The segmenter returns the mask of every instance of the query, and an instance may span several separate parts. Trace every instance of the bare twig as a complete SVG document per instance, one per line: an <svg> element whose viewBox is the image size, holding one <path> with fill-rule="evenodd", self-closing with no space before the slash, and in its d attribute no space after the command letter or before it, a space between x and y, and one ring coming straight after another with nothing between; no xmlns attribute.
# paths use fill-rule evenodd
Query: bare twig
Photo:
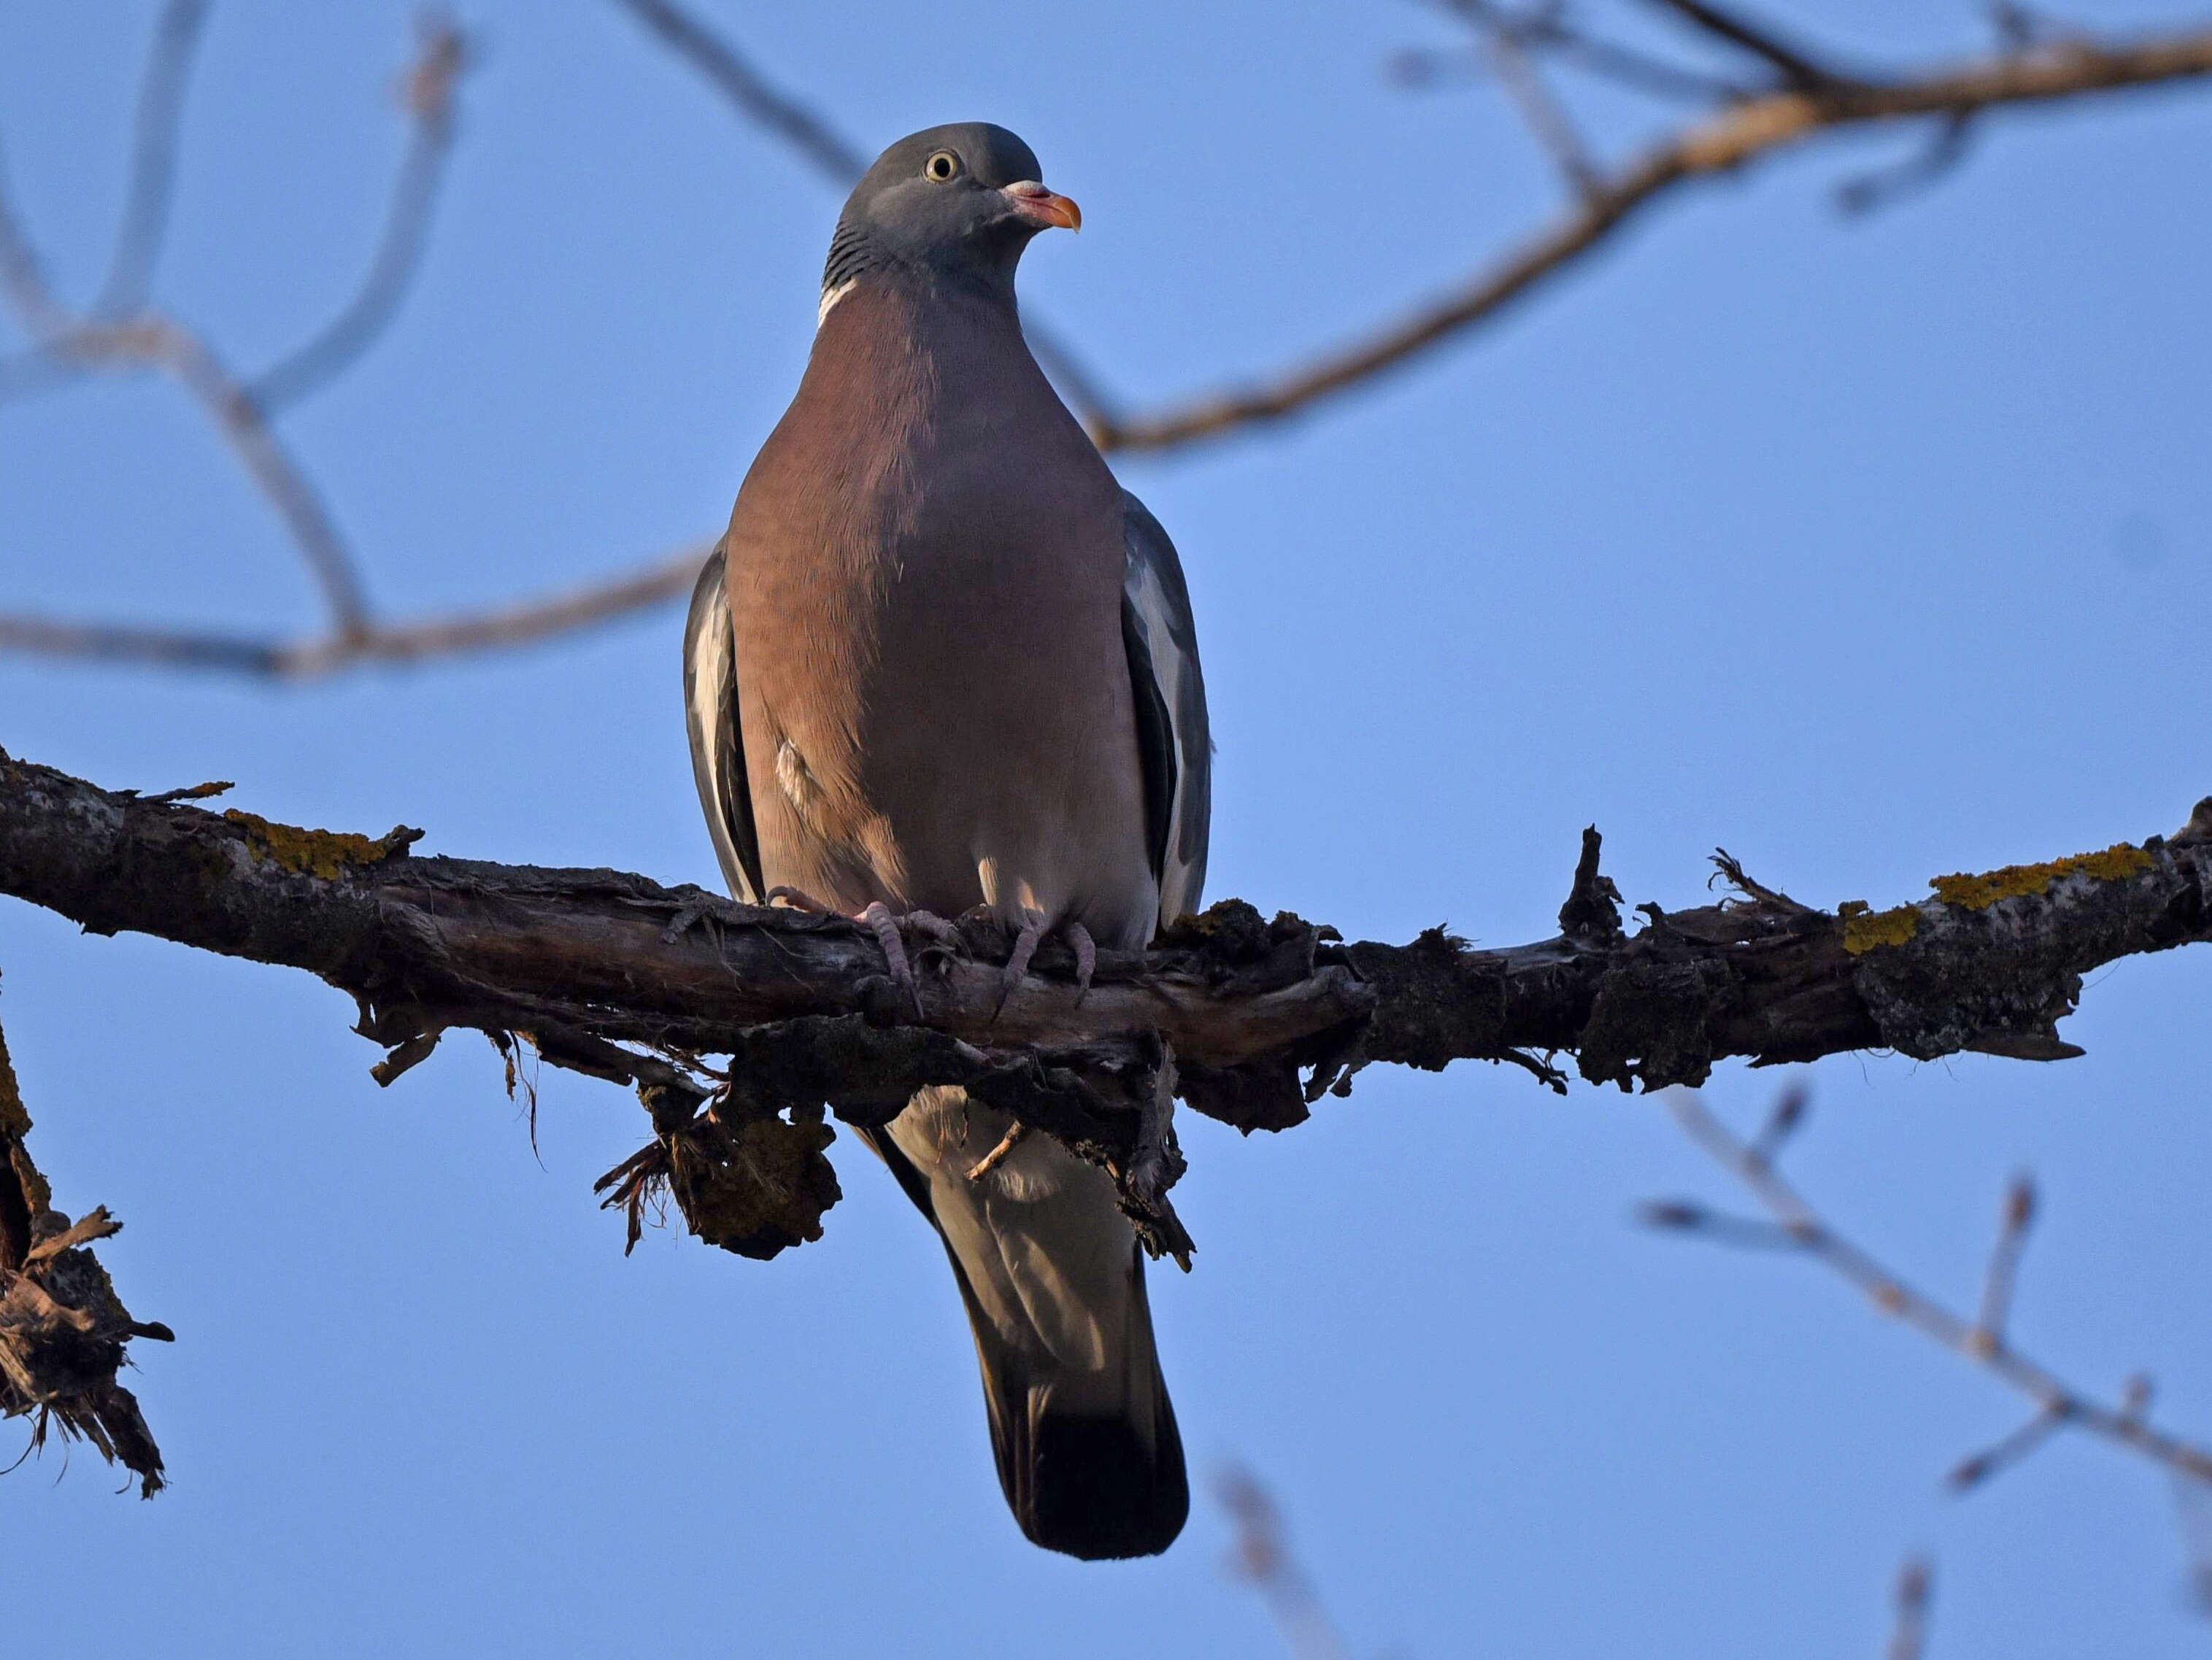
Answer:
<svg viewBox="0 0 2212 1660"><path fill-rule="evenodd" d="M76 321L53 295L41 261L14 206L3 150L0 150L0 295L35 342L42 343L64 333Z"/></svg>
<svg viewBox="0 0 2212 1660"><path fill-rule="evenodd" d="M707 550L695 546L626 574L553 594L483 611L410 622L371 622L359 634L289 641L0 615L0 648L59 658L184 669L210 670L295 680L314 679L369 664L398 664L525 646L607 623L687 593Z"/></svg>
<svg viewBox="0 0 2212 1660"><path fill-rule="evenodd" d="M1894 1589L1894 1625L1886 1652L1887 1660L1921 1660L1924 1651L1927 1621L1932 1591L1933 1572L1931 1565L1923 1557L1909 1557L1900 1568Z"/></svg>
<svg viewBox="0 0 2212 1660"><path fill-rule="evenodd" d="M667 46L709 80L750 119L778 137L833 185L848 189L866 171L870 157L802 102L775 86L725 37L670 0L614 0Z"/></svg>
<svg viewBox="0 0 2212 1660"><path fill-rule="evenodd" d="M1237 1529L1231 1572L1259 1590L1287 1650L1296 1660L1348 1660L1350 1650L1302 1566L1289 1552L1280 1513L1270 1495L1247 1472L1231 1467L1217 1480L1217 1495Z"/></svg>
<svg viewBox="0 0 2212 1660"><path fill-rule="evenodd" d="M571 590L460 615L390 623L373 616L354 556L310 475L280 438L271 417L350 365L390 322L420 261L431 209L453 137L455 88L468 58L465 40L450 21L433 15L422 22L420 47L399 88L412 129L376 255L356 296L325 329L249 385L232 372L200 333L140 303L166 210L185 59L205 4L173 0L161 21L140 109L138 155L125 221L102 301L80 317L54 297L0 180L0 290L37 344L27 360L0 367L0 391L27 368L52 379L99 369L153 369L167 374L197 402L279 518L316 580L329 617L325 632L299 641L19 615L0 616L0 648L51 656L306 679L368 663L402 663L534 642L670 600L688 591L705 550L695 548ZM127 305L130 316L104 314Z"/></svg>
<svg viewBox="0 0 2212 1660"><path fill-rule="evenodd" d="M1954 1487L1970 1486L2021 1456L2062 1425L2082 1428L2195 1481L2212 1483L2212 1452L2154 1427L2146 1420L2147 1401L2134 1390L2118 1408L2100 1403L2014 1347L2002 1332L2002 1304L2008 1303L2011 1271L2033 1206L2017 1183L2008 1196L1998 1254L2004 1293L1985 1293L1983 1319L1972 1323L1920 1292L1834 1230L1778 1172L1771 1160L1723 1127L1692 1091L1668 1091L1668 1107L1686 1134L1755 1195L1803 1252L1861 1288L1879 1309L1986 1371L2036 1403L2039 1416L1996 1447L1960 1464L1948 1478Z"/></svg>
<svg viewBox="0 0 2212 1660"><path fill-rule="evenodd" d="M1656 4L1679 15L1697 28L1768 64L1780 74L1785 85L1802 91L1817 90L1844 83L1843 78L1784 42L1764 26L1756 26L1705 0L1651 0Z"/></svg>
<svg viewBox="0 0 2212 1660"><path fill-rule="evenodd" d="M271 413L306 398L352 365L391 325L419 268L455 132L454 90L468 60L467 41L449 19L432 14L420 21L421 45L416 63L400 80L400 100L410 119L407 148L392 187L382 233L368 272L351 301L322 331L253 378L250 391L264 412Z"/></svg>
<svg viewBox="0 0 2212 1660"><path fill-rule="evenodd" d="M1583 31L1569 20L1563 7L1553 3L1516 12L1493 8L1517 46L1636 92L1669 100L1709 102L1749 97L1757 89L1723 76L1688 66ZM1416 88L1440 83L1449 78L1468 79L1480 73L1480 54L1416 49L1398 53L1389 62L1389 73L1401 84ZM1446 9L1462 11L1461 0L1438 0Z"/></svg>
<svg viewBox="0 0 2212 1660"><path fill-rule="evenodd" d="M1530 46L1547 48L1563 62L1631 89L1657 97L1676 100L1731 100L1749 97L1753 89L1729 77L1689 67L1579 31L1556 15L1540 14L1524 21L1521 33Z"/></svg>
<svg viewBox="0 0 2212 1660"><path fill-rule="evenodd" d="M1875 84L1828 82L1815 91L1794 88L1730 103L1606 176L1589 200L1459 287L1397 322L1254 386L1211 394L1120 422L1092 422L1093 437L1109 451L1170 448L1285 417L1400 365L1462 331L1502 314L1512 303L1577 263L1647 206L1692 181L1723 177L1826 133L1939 116L1954 119L1987 109L2051 102L2212 75L2212 29L2196 29L2130 45L2067 40Z"/></svg>
<svg viewBox="0 0 2212 1660"><path fill-rule="evenodd" d="M86 314L92 319L112 320L135 313L144 302L148 285L166 232L175 173L178 132L191 63L209 9L207 0L168 0L158 21L141 87L134 123L132 162L125 203L107 274Z"/></svg>
<svg viewBox="0 0 2212 1660"><path fill-rule="evenodd" d="M2068 1420L2063 1409L2046 1407L1998 1442L1960 1461L1945 1476L1945 1485L1960 1493L1979 1485L2035 1450Z"/></svg>
<svg viewBox="0 0 2212 1660"><path fill-rule="evenodd" d="M1525 125L1553 161L1574 195L1587 199L1599 188L1600 176L1568 112L1551 90L1515 21L1491 0L1448 0L1453 9L1483 35L1486 51L1498 81L1517 108Z"/></svg>
<svg viewBox="0 0 2212 1660"><path fill-rule="evenodd" d="M348 643L365 639L368 630L368 607L356 562L314 483L282 442L257 399L219 361L211 348L197 333L167 319L151 319L141 324L81 332L86 356L110 349L119 360L150 362L168 371L192 395L283 523L322 591L334 635ZM64 345L72 356L80 355L74 345Z"/></svg>
<svg viewBox="0 0 2212 1660"><path fill-rule="evenodd" d="M1583 35L1552 8L1511 15L1496 4L1448 0L1459 10L1496 17L1501 68L1564 167L1589 185L1576 210L1462 287L1410 317L1263 384L1127 419L1077 356L1033 321L1026 325L1038 357L1106 450L1171 447L1280 417L1380 374L1496 315L1607 240L1644 206L1689 181L1726 174L1827 131L1936 117L1942 123L1936 147L1913 167L1850 190L1852 200L1880 200L1948 165L1976 112L2212 74L2212 29L2180 33L2129 46L2010 34L2011 48L1985 61L1875 83L1844 79L1815 65L1731 13L1692 0L1662 0L1680 16L1790 75L1791 89L1753 97L1729 82ZM391 626L374 619L351 556L312 482L276 435L270 417L350 363L390 319L420 258L424 227L452 136L451 93L465 52L450 24L432 24L406 84L415 128L373 266L352 301L323 333L249 383L230 374L210 344L173 319L146 312L119 319L75 315L54 296L0 179L0 293L34 342L33 352L0 363L0 395L54 383L94 367L162 369L183 384L213 420L301 549L322 592L331 625L326 636L297 642L21 616L0 618L0 646L55 655L298 678L546 637L678 596L684 585L674 559L567 594L456 618ZM1668 94L1717 99L1719 108L1617 171L1600 175L1534 75L1529 54L1540 47L1585 69ZM848 184L866 162L861 150L771 83L731 45L672 0L616 0L755 119L796 149L824 178ZM164 203L178 90L199 8L172 0L141 104L141 163L125 226L134 246L152 249ZM114 271L128 279L152 258L118 246Z"/></svg>
<svg viewBox="0 0 2212 1660"><path fill-rule="evenodd" d="M969 1180L980 1182L1000 1166L1018 1146L1026 1133L1027 1126L1018 1120L1010 1124L1000 1140L966 1171Z"/></svg>
<svg viewBox="0 0 2212 1660"><path fill-rule="evenodd" d="M1900 163L1847 180L1836 188L1837 205L1846 214L1870 213L1929 188L1963 162L1969 152L1976 124L1971 112L1953 112L1941 119L1920 150Z"/></svg>
<svg viewBox="0 0 2212 1660"><path fill-rule="evenodd" d="M2015 1286L2020 1261L2035 1210L2035 1190L2030 1177L2016 1175L2009 1187L1986 1276L1976 1330L1976 1341L1992 1349L2002 1344Z"/></svg>

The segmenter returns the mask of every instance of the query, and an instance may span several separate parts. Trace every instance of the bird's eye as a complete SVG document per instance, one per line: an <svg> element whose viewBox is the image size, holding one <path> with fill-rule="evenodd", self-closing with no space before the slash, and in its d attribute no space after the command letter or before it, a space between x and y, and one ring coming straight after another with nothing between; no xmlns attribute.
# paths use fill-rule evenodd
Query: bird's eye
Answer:
<svg viewBox="0 0 2212 1660"><path fill-rule="evenodd" d="M949 181L958 174L962 164L957 155L948 150L940 150L932 155L925 163L924 171L926 176L931 179L939 182Z"/></svg>

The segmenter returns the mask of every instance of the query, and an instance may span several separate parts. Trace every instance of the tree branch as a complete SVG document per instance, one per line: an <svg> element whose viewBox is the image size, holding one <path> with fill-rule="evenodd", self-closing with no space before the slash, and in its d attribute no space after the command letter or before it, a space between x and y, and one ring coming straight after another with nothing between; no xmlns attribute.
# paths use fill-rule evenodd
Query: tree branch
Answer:
<svg viewBox="0 0 2212 1660"><path fill-rule="evenodd" d="M1248 1130L1299 1122L1323 1093L1348 1094L1352 1073L1375 1061L1438 1069L1455 1059L1530 1062L1527 1052L1572 1052L1584 1079L1626 1088L1701 1082L1723 1057L1747 1056L1756 1064L1883 1046L1923 1060L1964 1049L2054 1060L2079 1051L2057 1037L2054 1021L2071 1011L2082 973L2122 956L2212 939L2212 800L2173 838L1936 883L1936 897L1879 912L1847 903L1836 914L1771 892L1667 914L1628 934L1598 869L1595 831L1588 835L1560 934L1519 947L1479 951L1434 928L1407 946L1343 942L1334 931L1231 901L1173 928L1145 952L1098 952L1094 983L1079 1004L1072 952L1039 952L1034 971L1000 1006L1000 969L1008 943L987 920L966 919L957 949L916 939L923 1018L917 1024L867 929L842 919L736 903L611 870L553 870L410 854L417 831L379 839L271 824L239 811L216 814L180 795L142 799L0 756L0 891L70 917L94 933L127 929L257 961L304 968L356 997L362 1031L391 1051L378 1073L387 1083L428 1054L441 1034L472 1028L503 1043L519 1033L546 1061L638 1085L654 1113L662 1161L620 1193L634 1209L656 1178L746 1162L731 1139L817 1128L824 1105L852 1122L876 1124L924 1085L961 1085L1107 1169L1154 1250L1188 1250L1163 1191L1181 1169L1156 1098L1169 1082L1193 1108ZM836 1196L808 1160L791 1160L781 1201L802 1190L823 1198L810 1212L693 1226L751 1255L814 1236L814 1218Z"/></svg>
<svg viewBox="0 0 2212 1660"><path fill-rule="evenodd" d="M401 100L410 119L407 149L392 187L383 229L366 275L352 301L321 330L252 380L250 390L262 410L272 412L304 399L342 374L374 344L395 318L421 263L455 131L455 89L469 59L468 42L451 21L433 13L417 21L421 43L416 62L401 81Z"/></svg>
<svg viewBox="0 0 2212 1660"><path fill-rule="evenodd" d="M125 219L102 295L82 315L75 315L53 295L0 182L0 289L34 337L33 365L64 377L90 368L154 368L167 374L194 399L279 518L322 592L335 644L357 652L370 630L369 607L353 556L313 482L276 435L270 405L225 366L210 341L179 321L145 307L143 291L166 222L185 72L205 9L193 0L172 0L159 24L139 110L137 154ZM395 306L413 256L387 241L363 295L326 334L278 368L280 392L296 397L330 366L363 350ZM463 58L460 38L449 26L427 25L418 59L406 82L408 105L428 142L428 160L403 169L402 204L412 173L426 207L450 122L451 91ZM82 647L98 638L108 643L139 631L0 618L0 639L85 655ZM242 668L252 660L249 654L171 635L150 660ZM398 212L403 229L411 216Z"/></svg>
<svg viewBox="0 0 2212 1660"><path fill-rule="evenodd" d="M2014 1346L2004 1329L2013 1268L2033 1207L2029 1189L2017 1180L2007 1195L1990 1279L1978 1318L1970 1320L1911 1285L1838 1231L1781 1176L1770 1148L1741 1140L1711 1113L1693 1092L1670 1092L1667 1105L1686 1135L1755 1196L1792 1247L1863 1291L1876 1309L1989 1373L2034 1403L2037 1414L2004 1439L1954 1466L1947 1481L1956 1491L1978 1485L2033 1450L2057 1429L2070 1426L2111 1441L2192 1482L2212 1483L2212 1451L2158 1428L2148 1421L2148 1387L2138 1381L2117 1406L2099 1402ZM1729 1240L1741 1232L1692 1202L1668 1200L1645 1207L1645 1220L1655 1226Z"/></svg>
<svg viewBox="0 0 2212 1660"><path fill-rule="evenodd" d="M1678 15L1697 29L1763 61L1778 73L1786 85L1802 90L1815 90L1840 83L1844 79L1778 38L1770 29L1755 26L1705 0L1652 0L1655 4Z"/></svg>
<svg viewBox="0 0 2212 1660"><path fill-rule="evenodd" d="M1048 331L1030 325L1032 348L1106 451L1170 448L1282 417L1388 371L1497 314L1607 240L1641 209L1688 182L1733 172L1828 131L1935 119L1936 142L1910 167L1845 187L1846 204L1868 208L1934 178L1958 160L1978 112L2212 74L2212 29L2185 32L2130 46L2009 34L2006 51L1983 62L1871 83L1813 70L1789 90L1759 95L1582 35L1550 13L1510 18L1492 5L1456 7L1497 22L1502 64L1583 196L1571 213L1458 289L1409 317L1265 382L1127 419L1081 361ZM195 396L283 521L321 587L331 621L327 635L291 642L169 629L0 615L0 648L57 656L298 678L547 638L678 597L688 583L684 555L561 594L474 614L400 624L380 623L367 600L350 553L309 478L276 438L270 415L343 368L390 319L417 259L440 168L451 141L451 90L465 55L459 35L434 21L405 86L416 130L371 271L357 296L323 335L252 382L234 377L208 344L158 312L112 320L75 314L54 296L0 179L0 290L35 342L31 351L0 364L0 394L100 366L155 367L170 373ZM1615 172L1601 172L1583 155L1525 58L1540 48L1588 70L1676 95L1707 95L1717 106L1704 119ZM860 149L765 77L727 41L672 0L616 0L732 100L836 183L848 183L864 163ZM172 0L153 58L140 127L162 143L143 146L133 196L154 205L129 222L153 223L183 64L199 10L186 0ZM1697 26L1789 71L1772 38L1710 5L1662 0Z"/></svg>
<svg viewBox="0 0 2212 1660"><path fill-rule="evenodd" d="M110 320L134 313L142 305L166 232L174 180L178 130L181 120L186 78L209 8L207 0L168 0L156 26L134 119L131 169L125 204L107 273L87 314Z"/></svg>
<svg viewBox="0 0 2212 1660"><path fill-rule="evenodd" d="M1573 195L1585 198L1598 186L1599 175L1570 114L1549 88L1516 21L1488 0L1446 0L1450 8L1483 36L1485 50L1495 75L1535 139L1550 157Z"/></svg>
<svg viewBox="0 0 2212 1660"><path fill-rule="evenodd" d="M1581 259L1643 209L1688 183L1729 174L1827 133L1937 116L1956 124L1981 110L2061 100L2212 75L2212 29L2197 29L2129 46L2073 40L2028 46L1975 63L1875 83L1833 81L1729 103L1611 174L1600 177L1574 210L1455 289L1404 319L1254 387L1223 392L1120 422L1091 421L1093 437L1107 451L1166 449L1284 417L1405 362L1452 336L1501 313L1514 301Z"/></svg>

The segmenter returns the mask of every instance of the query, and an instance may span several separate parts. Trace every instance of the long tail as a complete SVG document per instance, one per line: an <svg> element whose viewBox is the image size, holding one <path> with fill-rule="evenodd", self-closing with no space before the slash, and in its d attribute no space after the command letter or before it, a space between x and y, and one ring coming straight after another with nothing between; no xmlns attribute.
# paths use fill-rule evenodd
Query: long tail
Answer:
<svg viewBox="0 0 2212 1660"><path fill-rule="evenodd" d="M1139 1249L1106 1177L1046 1135L1028 1135L980 1180L968 1174L1000 1141L1010 1121L951 1088L921 1091L886 1130L866 1136L943 1237L966 1304L981 1365L996 1464L1006 1500L1026 1536L1040 1546L1087 1560L1158 1554L1176 1538L1188 1513L1188 1489L1180 1437L1157 1355Z"/></svg>

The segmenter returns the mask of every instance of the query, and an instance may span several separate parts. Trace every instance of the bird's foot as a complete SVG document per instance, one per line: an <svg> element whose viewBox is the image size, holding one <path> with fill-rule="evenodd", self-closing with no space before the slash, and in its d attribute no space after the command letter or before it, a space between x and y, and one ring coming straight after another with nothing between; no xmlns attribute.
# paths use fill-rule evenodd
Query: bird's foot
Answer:
<svg viewBox="0 0 2212 1660"><path fill-rule="evenodd" d="M897 920L882 901L872 902L855 919L871 930L883 952L894 985L906 992L911 1000L917 1018L926 1018L918 983L903 946Z"/></svg>
<svg viewBox="0 0 2212 1660"><path fill-rule="evenodd" d="M800 889L788 885L779 885L769 889L764 897L767 906L793 909L813 915L842 915L835 907L825 903Z"/></svg>
<svg viewBox="0 0 2212 1660"><path fill-rule="evenodd" d="M898 916L882 901L872 902L858 913L845 914L793 886L781 885L770 889L766 897L772 905L780 901L793 909L817 915L843 915L867 928L880 946L892 983L910 999L917 1018L926 1018L918 982L902 937L902 927L910 928L940 946L958 942L957 930L930 912L916 909Z"/></svg>
<svg viewBox="0 0 2212 1660"><path fill-rule="evenodd" d="M1076 959L1077 975L1076 1007L1080 1007L1089 992L1096 969L1097 950L1093 938L1080 922L1071 919L1048 931L1040 915L1029 913L1015 937L1002 976L1000 996L993 1017L995 1021L1011 995L1026 975L1038 947L1049 933L1056 933L1070 948Z"/></svg>

